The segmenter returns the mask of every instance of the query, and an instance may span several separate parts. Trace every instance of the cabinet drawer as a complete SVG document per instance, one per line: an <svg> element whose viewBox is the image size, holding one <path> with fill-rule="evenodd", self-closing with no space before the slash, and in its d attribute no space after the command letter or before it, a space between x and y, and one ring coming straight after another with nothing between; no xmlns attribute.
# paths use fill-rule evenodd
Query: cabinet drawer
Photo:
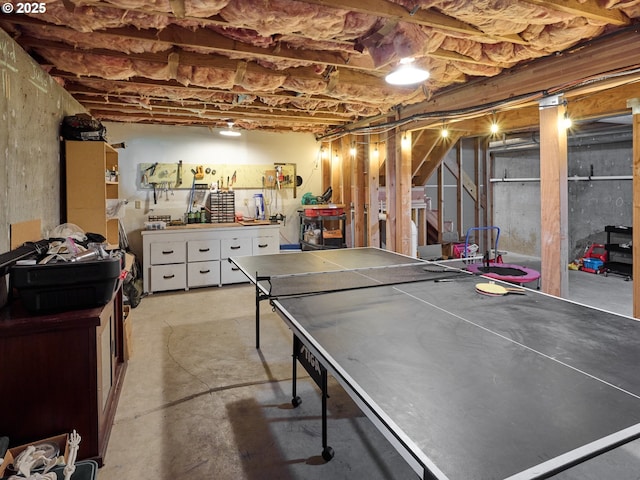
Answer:
<svg viewBox="0 0 640 480"><path fill-rule="evenodd" d="M218 260L220 257L220 241L216 239L214 240L192 240L187 242L187 256L188 262L196 262L214 260Z"/></svg>
<svg viewBox="0 0 640 480"><path fill-rule="evenodd" d="M220 261L214 261L199 262L187 263L187 279L189 288L214 285L220 285Z"/></svg>
<svg viewBox="0 0 640 480"><path fill-rule="evenodd" d="M151 266L151 279L150 292L169 290L186 289L186 269L185 264L177 264L173 265L167 265Z"/></svg>
<svg viewBox="0 0 640 480"><path fill-rule="evenodd" d="M252 255L256 255L269 254L279 253L279 244L278 237L274 235L267 235L263 236L253 237Z"/></svg>
<svg viewBox="0 0 640 480"><path fill-rule="evenodd" d="M241 237L237 238L221 239L221 258L224 259L231 257L252 255L252 239L248 237Z"/></svg>
<svg viewBox="0 0 640 480"><path fill-rule="evenodd" d="M248 282L247 276L237 267L233 264L228 261L224 260L221 263L221 283L224 284L237 283Z"/></svg>
<svg viewBox="0 0 640 480"><path fill-rule="evenodd" d="M158 242L150 244L151 262L152 265L160 265L174 263L183 263L186 261L185 242Z"/></svg>

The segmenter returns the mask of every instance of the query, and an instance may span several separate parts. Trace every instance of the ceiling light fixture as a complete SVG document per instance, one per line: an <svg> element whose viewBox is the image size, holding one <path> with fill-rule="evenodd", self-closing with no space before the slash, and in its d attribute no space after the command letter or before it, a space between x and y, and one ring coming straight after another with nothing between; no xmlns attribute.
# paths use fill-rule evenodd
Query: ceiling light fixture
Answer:
<svg viewBox="0 0 640 480"><path fill-rule="evenodd" d="M442 138L446 138L449 136L449 132L444 122L444 120L442 126L440 133L440 134Z"/></svg>
<svg viewBox="0 0 640 480"><path fill-rule="evenodd" d="M500 128L497 122L496 113L494 112L496 111L492 112L492 122L490 126L490 131L492 135L496 135L500 130Z"/></svg>
<svg viewBox="0 0 640 480"><path fill-rule="evenodd" d="M429 78L429 72L413 65L415 58L407 57L400 60L400 65L385 77L386 82L392 85L410 85L423 82Z"/></svg>
<svg viewBox="0 0 640 480"><path fill-rule="evenodd" d="M237 137L241 135L241 132L233 128L234 127L234 123L232 122L228 122L228 128L225 130L221 130L219 133L224 136Z"/></svg>

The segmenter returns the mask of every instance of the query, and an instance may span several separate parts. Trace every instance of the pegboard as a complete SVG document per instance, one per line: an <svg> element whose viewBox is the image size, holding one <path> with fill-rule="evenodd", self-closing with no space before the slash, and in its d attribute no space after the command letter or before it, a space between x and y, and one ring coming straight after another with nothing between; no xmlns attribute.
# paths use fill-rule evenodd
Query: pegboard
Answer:
<svg viewBox="0 0 640 480"><path fill-rule="evenodd" d="M221 189L247 189L280 188L296 188L296 164L256 165L198 164L190 164L179 162L174 163L141 163L138 167L138 186L143 189L152 189L154 184L160 189L191 189L193 183L212 185L217 183L217 187Z"/></svg>
<svg viewBox="0 0 640 480"><path fill-rule="evenodd" d="M139 163L138 168L138 186L143 189L153 189L154 185L158 190L189 190L193 184L217 185L218 189L250 189L277 189L288 188L293 189L293 196L296 197L296 164L257 165L199 164L176 162L174 163Z"/></svg>

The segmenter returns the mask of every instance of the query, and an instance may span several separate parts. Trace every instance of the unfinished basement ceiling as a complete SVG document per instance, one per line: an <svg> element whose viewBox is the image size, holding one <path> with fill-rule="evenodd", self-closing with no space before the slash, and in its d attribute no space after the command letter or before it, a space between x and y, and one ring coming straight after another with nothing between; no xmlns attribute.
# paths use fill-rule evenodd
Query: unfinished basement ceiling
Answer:
<svg viewBox="0 0 640 480"><path fill-rule="evenodd" d="M0 15L0 25L85 107L98 119L105 121L225 127L230 120L243 129L311 132L319 136L335 128L393 111L394 107L415 105L471 80L496 76L505 71L634 24L640 16L640 0L395 0L125 0L119 1L65 0L45 2L46 12ZM383 78L404 57L412 57L432 74L425 83L410 87L387 86Z"/></svg>

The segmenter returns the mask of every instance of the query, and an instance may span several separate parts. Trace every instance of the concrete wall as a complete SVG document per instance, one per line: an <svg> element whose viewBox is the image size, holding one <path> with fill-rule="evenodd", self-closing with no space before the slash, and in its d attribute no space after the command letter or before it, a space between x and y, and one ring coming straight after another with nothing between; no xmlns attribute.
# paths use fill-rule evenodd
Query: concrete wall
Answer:
<svg viewBox="0 0 640 480"><path fill-rule="evenodd" d="M632 176L632 151L631 128L627 132L569 138L568 165L568 218L568 247L570 260L581 257L586 247L593 243L606 243L604 229L606 225L632 225L632 180L599 180L577 179L583 177ZM502 228L500 247L512 252L540 256L540 219L539 150L535 145L524 149L493 150L493 179L531 179L531 181L493 182L494 222Z"/></svg>
<svg viewBox="0 0 640 480"><path fill-rule="evenodd" d="M126 124L106 122L108 142L112 144L124 142L127 148L119 149L120 197L126 199L124 223L130 245L133 251L141 257L142 251L140 233L150 215L171 215L172 219L181 219L187 210L190 184L186 188L158 194L157 204L153 203L153 190L140 185L140 163L177 163L180 159L185 164L263 165L267 168L273 168L274 163L292 163L297 165L297 175L302 177L303 183L297 190L297 197L293 198L293 189L270 190L254 189L235 189L236 210L246 215L253 213L245 203L252 204L254 193L263 193L266 200L271 202L265 209L272 214L282 213L286 218L286 222L280 226L280 244L297 244L299 223L297 210L301 205L302 195L307 192L322 195L319 155L319 146L311 134L288 133L284 134L263 132L243 131L241 137L224 137L203 127L160 126Z"/></svg>
<svg viewBox="0 0 640 480"><path fill-rule="evenodd" d="M28 56L4 31L0 28L0 253L8 251L10 244L10 224L39 218L42 222L43 236L60 223L60 159L59 126L64 116L84 112L83 107L78 103Z"/></svg>

